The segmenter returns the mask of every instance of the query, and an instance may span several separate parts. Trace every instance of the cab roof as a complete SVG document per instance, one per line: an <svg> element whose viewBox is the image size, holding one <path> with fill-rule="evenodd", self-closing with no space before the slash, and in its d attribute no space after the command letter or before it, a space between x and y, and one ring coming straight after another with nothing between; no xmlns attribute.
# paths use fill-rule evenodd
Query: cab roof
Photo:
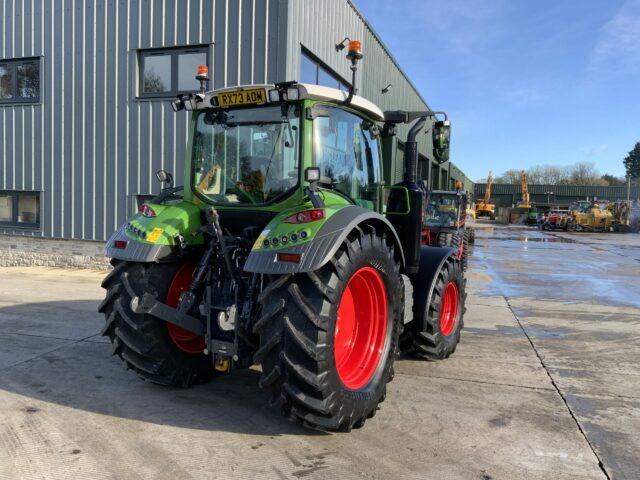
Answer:
<svg viewBox="0 0 640 480"><path fill-rule="evenodd" d="M293 84L291 88L298 87L299 99L310 99L330 102L339 105L343 103L348 97L348 93L341 90L323 86L301 83ZM195 109L204 109L212 106L211 99L221 93L232 92L254 89L264 88L267 93L267 104L271 103L268 99L268 91L276 88L274 84L254 84L223 88L211 91L205 94L205 100L194 105ZM358 95L354 95L348 107L358 111L364 114L373 120L380 121L384 121L384 112L372 102Z"/></svg>

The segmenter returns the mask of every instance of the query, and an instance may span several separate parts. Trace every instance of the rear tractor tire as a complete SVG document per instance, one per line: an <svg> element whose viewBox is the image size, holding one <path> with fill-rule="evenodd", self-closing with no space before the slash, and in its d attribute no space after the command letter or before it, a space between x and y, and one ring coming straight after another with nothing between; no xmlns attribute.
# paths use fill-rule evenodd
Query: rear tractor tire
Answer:
<svg viewBox="0 0 640 480"><path fill-rule="evenodd" d="M462 241L463 247L462 254L460 259L461 265L463 272L467 270L468 266L469 250L470 241L469 240L469 231L465 229L462 233Z"/></svg>
<svg viewBox="0 0 640 480"><path fill-rule="evenodd" d="M460 340L460 333L463 326L463 317L466 310L465 304L466 298L466 281L464 277L461 262L450 256L446 261L437 275L432 296L428 304L428 281L417 274L411 279L414 286L414 319L406 325L401 340L401 348L403 353L410 354L420 358L432 360L441 360L447 358L454 353ZM420 289L416 288L417 284L424 287Z"/></svg>
<svg viewBox="0 0 640 480"><path fill-rule="evenodd" d="M139 263L112 261L114 268L101 284L107 291L106 297L98 309L106 316L106 323L102 333L110 339L113 349L113 354L119 356L129 369L133 370L142 379L166 386L187 387L196 383L204 383L216 375L208 355L203 355L205 339L150 315L138 314L131 309L132 298L148 292L157 294L159 300L175 307L181 292L189 287L194 265Z"/></svg>
<svg viewBox="0 0 640 480"><path fill-rule="evenodd" d="M262 365L261 387L270 392L272 405L280 407L284 415L311 428L330 431L348 431L362 426L366 419L373 416L386 395L386 384L393 378L393 363L397 348L402 319L402 284L399 262L393 247L385 235L366 225L352 232L327 264L313 272L275 277L260 295L262 314L253 329L260 337L260 346L253 359Z"/></svg>
<svg viewBox="0 0 640 480"><path fill-rule="evenodd" d="M475 229L473 228L469 228L467 229L468 233L468 243L470 244L474 244L475 242Z"/></svg>

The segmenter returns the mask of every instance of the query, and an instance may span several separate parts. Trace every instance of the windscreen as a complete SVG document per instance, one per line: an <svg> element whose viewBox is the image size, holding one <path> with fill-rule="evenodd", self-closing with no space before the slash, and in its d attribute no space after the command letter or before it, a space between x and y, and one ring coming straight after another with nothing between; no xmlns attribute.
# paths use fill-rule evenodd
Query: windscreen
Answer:
<svg viewBox="0 0 640 480"><path fill-rule="evenodd" d="M452 195L446 195L432 194L429 199L426 209L425 222L427 226L435 226L448 227L456 225L458 216L458 209L456 199L456 197Z"/></svg>
<svg viewBox="0 0 640 480"><path fill-rule="evenodd" d="M192 158L192 180L195 190L216 203L227 204L252 205L267 203L283 196L298 184L299 172L299 116L297 107L270 106L266 107L226 110L206 110L198 114L193 141Z"/></svg>

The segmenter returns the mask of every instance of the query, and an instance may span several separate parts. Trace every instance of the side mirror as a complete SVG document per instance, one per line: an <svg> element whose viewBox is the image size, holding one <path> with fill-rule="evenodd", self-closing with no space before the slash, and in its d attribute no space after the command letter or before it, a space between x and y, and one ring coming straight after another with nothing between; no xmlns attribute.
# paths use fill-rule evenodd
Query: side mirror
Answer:
<svg viewBox="0 0 640 480"><path fill-rule="evenodd" d="M157 171L156 171L155 175L158 181L171 187L173 186L173 178L172 174L164 170L159 170Z"/></svg>
<svg viewBox="0 0 640 480"><path fill-rule="evenodd" d="M434 123L433 130L433 154L436 161L439 164L446 163L449 159L449 158L451 127L449 120L439 120Z"/></svg>

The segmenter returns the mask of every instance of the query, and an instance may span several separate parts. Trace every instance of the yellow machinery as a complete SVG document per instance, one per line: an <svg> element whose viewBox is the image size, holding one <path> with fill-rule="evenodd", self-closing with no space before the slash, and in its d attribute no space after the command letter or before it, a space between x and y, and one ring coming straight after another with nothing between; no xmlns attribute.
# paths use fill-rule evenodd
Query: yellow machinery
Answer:
<svg viewBox="0 0 640 480"><path fill-rule="evenodd" d="M478 201L475 205L475 216L478 217L484 216L488 216L492 219L495 219L495 205L490 203L491 187L493 178L492 177L491 170L487 178L487 183L485 191L484 199Z"/></svg>
<svg viewBox="0 0 640 480"><path fill-rule="evenodd" d="M613 216L613 230L619 232L628 232L631 228L631 207L628 202L620 200L607 204L607 210L611 212Z"/></svg>
<svg viewBox="0 0 640 480"><path fill-rule="evenodd" d="M606 206L602 205L595 200L587 205L583 202L577 202L571 205L571 216L567 224L569 230L576 231L603 232L607 232L611 230L614 223L614 215L611 209Z"/></svg>
<svg viewBox="0 0 640 480"><path fill-rule="evenodd" d="M532 206L530 202L530 198L528 190L528 185L526 176L526 172L522 169L521 174L522 201L518 204L518 208L525 209L531 209Z"/></svg>
<svg viewBox="0 0 640 480"><path fill-rule="evenodd" d="M530 202L526 172L522 169L521 174L521 180L522 200L518 202L515 208L511 209L509 219L510 223L523 223L527 225L534 225L538 223L538 213L536 208Z"/></svg>

